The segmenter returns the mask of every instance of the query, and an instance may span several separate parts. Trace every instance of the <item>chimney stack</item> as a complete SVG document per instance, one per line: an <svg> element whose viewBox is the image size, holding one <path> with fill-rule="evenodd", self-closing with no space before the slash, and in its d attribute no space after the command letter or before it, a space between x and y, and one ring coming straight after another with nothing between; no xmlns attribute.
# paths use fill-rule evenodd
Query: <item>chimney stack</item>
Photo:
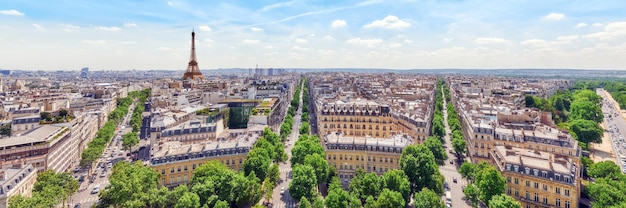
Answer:
<svg viewBox="0 0 626 208"><path fill-rule="evenodd" d="M4 170L0 170L0 181L4 181L5 180L5 176L6 174Z"/></svg>

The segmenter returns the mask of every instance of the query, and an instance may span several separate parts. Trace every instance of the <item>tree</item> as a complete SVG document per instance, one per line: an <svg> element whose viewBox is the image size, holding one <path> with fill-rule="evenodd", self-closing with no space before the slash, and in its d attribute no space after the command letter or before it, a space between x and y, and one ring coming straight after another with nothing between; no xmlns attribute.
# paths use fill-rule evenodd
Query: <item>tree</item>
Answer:
<svg viewBox="0 0 626 208"><path fill-rule="evenodd" d="M341 188L341 185L339 181L336 177L334 177L329 185L329 192L324 201L327 207L340 208L348 208L348 204L350 196L349 196L348 192L347 192Z"/></svg>
<svg viewBox="0 0 626 208"><path fill-rule="evenodd" d="M594 121L600 123L603 119L603 115L600 106L588 101L575 101L575 102L571 104L571 115L572 119L581 119Z"/></svg>
<svg viewBox="0 0 626 208"><path fill-rule="evenodd" d="M356 196L353 195L349 197L349 207L352 208L362 208L361 200Z"/></svg>
<svg viewBox="0 0 626 208"><path fill-rule="evenodd" d="M600 162L594 164L589 168L588 175L594 178L616 178L617 176L622 174L621 172L621 168L614 163L613 161L607 161L609 160Z"/></svg>
<svg viewBox="0 0 626 208"><path fill-rule="evenodd" d="M230 207L227 201L220 200L216 202L214 208L228 208Z"/></svg>
<svg viewBox="0 0 626 208"><path fill-rule="evenodd" d="M266 177L272 182L272 184L276 185L280 179L280 170L277 164L272 164L269 169Z"/></svg>
<svg viewBox="0 0 626 208"><path fill-rule="evenodd" d="M479 199L479 191L474 184L471 183L467 185L467 186L463 191L464 194L466 199L470 201L473 205L478 205Z"/></svg>
<svg viewBox="0 0 626 208"><path fill-rule="evenodd" d="M371 173L365 174L362 180L362 187L361 185L362 190L360 198L365 199L369 196L373 196L375 197L379 195L381 190L380 188L380 184L379 179L376 173L372 172Z"/></svg>
<svg viewBox="0 0 626 208"><path fill-rule="evenodd" d="M195 193L191 192L185 192L183 196L178 200L175 206L175 208L199 208L200 206L199 196Z"/></svg>
<svg viewBox="0 0 626 208"><path fill-rule="evenodd" d="M405 202L400 193L387 189L383 189L379 196L378 197L377 203L376 203L378 207L403 207L405 206Z"/></svg>
<svg viewBox="0 0 626 208"><path fill-rule="evenodd" d="M457 155L461 155L466 153L467 149L466 145L466 141L462 136L460 137L454 136L451 141L452 142L452 146L454 151Z"/></svg>
<svg viewBox="0 0 626 208"><path fill-rule="evenodd" d="M587 192L592 200L592 207L610 207L615 206L622 203L626 201L626 189L622 188L626 186L626 175L618 175L619 179L615 180L610 178L601 178L595 179L595 183L590 183L586 188Z"/></svg>
<svg viewBox="0 0 626 208"><path fill-rule="evenodd" d="M424 188L419 192L414 195L414 207L417 208L441 208L445 207L445 205L438 194L426 188Z"/></svg>
<svg viewBox="0 0 626 208"><path fill-rule="evenodd" d="M243 163L243 167L242 168L244 172L245 175L249 175L253 171L259 178L264 179L270 166L271 160L269 157L258 155L256 155L252 157L249 156ZM253 149L252 152L254 152L255 150L259 151L263 151L260 149Z"/></svg>
<svg viewBox="0 0 626 208"><path fill-rule="evenodd" d="M528 107L534 107L534 105L535 105L533 96L529 95L525 95L525 106Z"/></svg>
<svg viewBox="0 0 626 208"><path fill-rule="evenodd" d="M38 175L32 191L32 197L27 197L19 196L8 199L9 203L9 207L53 207L62 202L65 204L65 202L79 187L77 180L72 177L70 173L56 173L51 170L42 172Z"/></svg>
<svg viewBox="0 0 626 208"><path fill-rule="evenodd" d="M154 169L144 165L140 162L130 163L124 161L116 163L113 168L113 172L109 179L110 183L100 194L100 198L103 206L106 207L112 206L123 207L129 207L135 201L142 201L144 206L148 203L147 197L148 193L156 190L160 176Z"/></svg>
<svg viewBox="0 0 626 208"><path fill-rule="evenodd" d="M324 208L324 200L321 196L317 196L317 198L316 196L313 202L312 205L313 208Z"/></svg>
<svg viewBox="0 0 626 208"><path fill-rule="evenodd" d="M304 164L304 159L307 155L318 154L324 158L325 156L323 147L319 144L319 139L317 136L313 136L301 135L291 151L292 151L292 155L291 162L292 165L299 164Z"/></svg>
<svg viewBox="0 0 626 208"><path fill-rule="evenodd" d="M441 166L444 162L444 161L448 159L448 157L441 141L439 138L430 136L424 141L423 145L425 145L433 154L437 163Z"/></svg>
<svg viewBox="0 0 626 208"><path fill-rule="evenodd" d="M297 165L293 167L292 173L293 179L289 185L289 194L294 198L299 198L303 197L312 198L316 193L315 189L317 180L315 174L315 170L311 166L305 165L301 165L297 164Z"/></svg>
<svg viewBox="0 0 626 208"><path fill-rule="evenodd" d="M414 193L426 187L434 191L439 194L443 194L443 178L440 173L436 164L434 156L430 150L425 145L412 145L405 147L400 159L400 166L408 178L411 183L411 189Z"/></svg>
<svg viewBox="0 0 626 208"><path fill-rule="evenodd" d="M329 172L328 162L321 156L318 154L313 154L311 155L306 155L304 161L304 165L307 165L312 167L315 171L316 178L317 180L317 184L321 184L325 182L327 180Z"/></svg>
<svg viewBox="0 0 626 208"><path fill-rule="evenodd" d="M122 138L122 146L125 150L130 151L132 151L132 147L138 144L139 142L139 138L137 133L135 132L130 132L128 133L123 135Z"/></svg>
<svg viewBox="0 0 626 208"><path fill-rule="evenodd" d="M575 133L575 137L581 142L585 143L587 147L589 142L602 143L602 139L603 130L599 127L598 123L589 120L577 119L570 122L570 129Z"/></svg>
<svg viewBox="0 0 626 208"><path fill-rule="evenodd" d="M374 197L370 196L371 197L367 197L367 199L366 199L364 207L367 208L377 208L377 205L375 200Z"/></svg>
<svg viewBox="0 0 626 208"><path fill-rule="evenodd" d="M312 208L312 206L308 199L305 197L301 197L298 207L299 208Z"/></svg>
<svg viewBox="0 0 626 208"><path fill-rule="evenodd" d="M269 178L265 178L265 179L262 185L263 189L263 193L265 197L266 201L270 202L272 199L273 195L273 191L275 184L273 184Z"/></svg>
<svg viewBox="0 0 626 208"><path fill-rule="evenodd" d="M476 179L477 186L480 192L479 198L486 204L490 204L489 203L493 196L499 195L504 193L506 186L506 180L493 166L489 166L481 171L477 176Z"/></svg>
<svg viewBox="0 0 626 208"><path fill-rule="evenodd" d="M299 130L299 133L302 134L309 134L310 130L309 123L307 122L302 122L301 126Z"/></svg>
<svg viewBox="0 0 626 208"><path fill-rule="evenodd" d="M11 125L10 123L8 124L2 125L0 128L0 135L9 136L11 136Z"/></svg>
<svg viewBox="0 0 626 208"><path fill-rule="evenodd" d="M522 208L521 204L518 202L513 198L509 196L504 194L500 194L493 197L491 201L489 203L489 208Z"/></svg>
<svg viewBox="0 0 626 208"><path fill-rule="evenodd" d="M410 200L410 183L405 173L401 170L391 170L386 172L381 176L380 181L381 184L380 189L388 188L387 189L401 193L407 204Z"/></svg>

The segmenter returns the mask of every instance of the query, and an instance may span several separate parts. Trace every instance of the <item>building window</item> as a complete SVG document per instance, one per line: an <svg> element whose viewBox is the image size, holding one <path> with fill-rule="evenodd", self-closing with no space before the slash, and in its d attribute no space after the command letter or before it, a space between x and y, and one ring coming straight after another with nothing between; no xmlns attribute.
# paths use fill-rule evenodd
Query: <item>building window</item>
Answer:
<svg viewBox="0 0 626 208"><path fill-rule="evenodd" d="M534 201L537 202L539 201L539 198L537 193L534 193Z"/></svg>
<svg viewBox="0 0 626 208"><path fill-rule="evenodd" d="M507 187L507 194L510 195L511 195L511 188L509 187Z"/></svg>
<svg viewBox="0 0 626 208"><path fill-rule="evenodd" d="M565 194L566 196L570 196L570 192L569 189L565 189Z"/></svg>
<svg viewBox="0 0 626 208"><path fill-rule="evenodd" d="M526 186L529 187L530 187L530 181L526 181Z"/></svg>
<svg viewBox="0 0 626 208"><path fill-rule="evenodd" d="M161 174L164 175L165 173L165 169L162 169Z"/></svg>
<svg viewBox="0 0 626 208"><path fill-rule="evenodd" d="M537 189L539 188L539 183L537 182L534 183L534 188Z"/></svg>
<svg viewBox="0 0 626 208"><path fill-rule="evenodd" d="M519 184L519 179L518 178L514 178L514 182L515 184Z"/></svg>
<svg viewBox="0 0 626 208"><path fill-rule="evenodd" d="M569 201L565 201L565 208L570 208L570 202Z"/></svg>
<svg viewBox="0 0 626 208"><path fill-rule="evenodd" d="M530 194L527 190L526 193L526 199L530 200Z"/></svg>
<svg viewBox="0 0 626 208"><path fill-rule="evenodd" d="M187 171L188 169L187 165L184 166L184 171Z"/></svg>
<svg viewBox="0 0 626 208"><path fill-rule="evenodd" d="M509 176L508 175L506 181L507 179L507 183L510 183L511 181L511 177Z"/></svg>
<svg viewBox="0 0 626 208"><path fill-rule="evenodd" d="M195 170L196 166L196 164L192 164L192 170Z"/></svg>
<svg viewBox="0 0 626 208"><path fill-rule="evenodd" d="M517 198L519 195L519 190L517 189L514 190L514 194Z"/></svg>
<svg viewBox="0 0 626 208"><path fill-rule="evenodd" d="M543 185L543 190L546 191L548 190L548 188L546 184Z"/></svg>
<svg viewBox="0 0 626 208"><path fill-rule="evenodd" d="M543 202L544 204L548 204L548 199L545 197L543 197Z"/></svg>
<svg viewBox="0 0 626 208"><path fill-rule="evenodd" d="M555 201L556 207L560 207L561 206L561 202L559 198L556 198L556 203Z"/></svg>
<svg viewBox="0 0 626 208"><path fill-rule="evenodd" d="M170 172L173 173L174 173L174 168L172 167Z"/></svg>
<svg viewBox="0 0 626 208"><path fill-rule="evenodd" d="M560 194L561 190L560 192L560 187L556 187L555 190L555 191L556 194Z"/></svg>

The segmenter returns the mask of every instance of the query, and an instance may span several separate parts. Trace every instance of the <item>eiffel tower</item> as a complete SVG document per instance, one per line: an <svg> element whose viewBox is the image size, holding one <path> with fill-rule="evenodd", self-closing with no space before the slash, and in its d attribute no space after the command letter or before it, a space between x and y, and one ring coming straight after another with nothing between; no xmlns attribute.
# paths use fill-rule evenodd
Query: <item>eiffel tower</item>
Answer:
<svg viewBox="0 0 626 208"><path fill-rule="evenodd" d="M191 54L187 69L182 78L183 80L190 79L194 80L199 79L203 80L204 78L198 66L197 59L196 61L195 44L195 33L192 29L191 37L192 36Z"/></svg>

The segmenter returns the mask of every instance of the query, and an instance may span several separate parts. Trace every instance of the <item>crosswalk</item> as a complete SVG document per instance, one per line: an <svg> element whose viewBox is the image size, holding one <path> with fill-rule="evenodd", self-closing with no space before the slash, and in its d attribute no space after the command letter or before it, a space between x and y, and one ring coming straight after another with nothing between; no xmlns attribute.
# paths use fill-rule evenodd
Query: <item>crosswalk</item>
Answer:
<svg viewBox="0 0 626 208"><path fill-rule="evenodd" d="M291 170L291 168L280 168L279 171L280 169L280 173L289 173Z"/></svg>
<svg viewBox="0 0 626 208"><path fill-rule="evenodd" d="M94 202L98 200L98 195L96 195L94 194L89 197L81 199L77 201L74 202L82 204L90 203Z"/></svg>
<svg viewBox="0 0 626 208"><path fill-rule="evenodd" d="M295 208L297 207L297 203L295 202L286 202L282 203L283 202L275 204L271 207L274 208Z"/></svg>
<svg viewBox="0 0 626 208"><path fill-rule="evenodd" d="M453 178L447 177L445 178L445 182L446 182L451 186L457 186L455 185L451 185L453 184L457 184L463 186L467 186L467 181L461 178L457 178L457 183L455 183L453 182Z"/></svg>

